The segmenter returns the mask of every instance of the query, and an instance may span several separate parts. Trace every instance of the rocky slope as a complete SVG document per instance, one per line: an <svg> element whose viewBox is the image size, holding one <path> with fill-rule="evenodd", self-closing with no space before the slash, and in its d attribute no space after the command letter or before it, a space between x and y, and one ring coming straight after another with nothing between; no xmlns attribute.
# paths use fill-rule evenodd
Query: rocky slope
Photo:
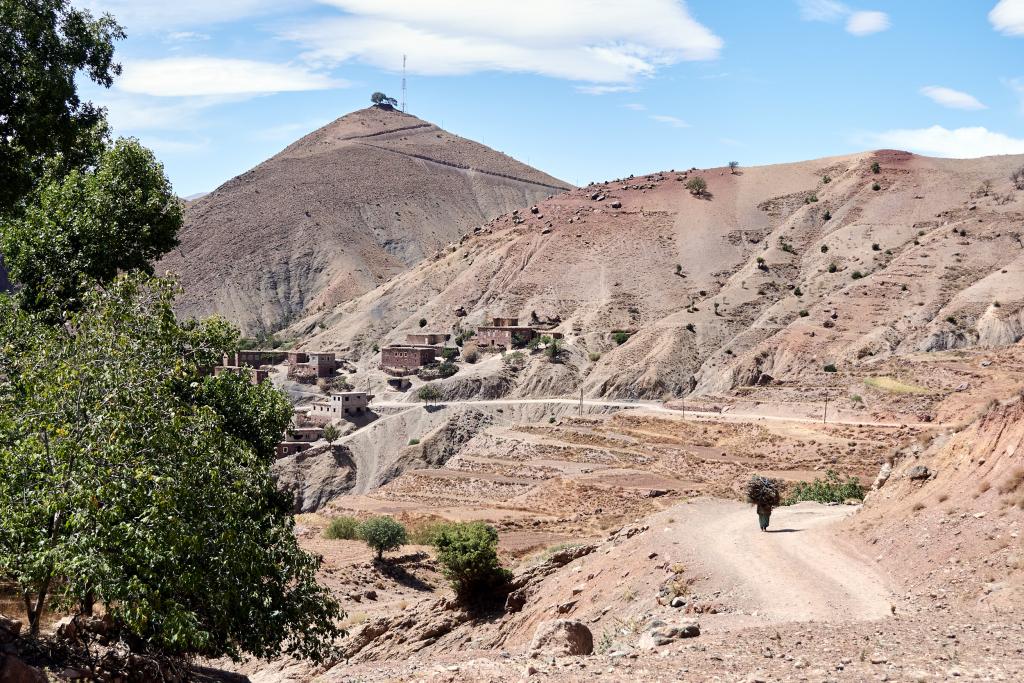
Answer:
<svg viewBox="0 0 1024 683"><path fill-rule="evenodd" d="M177 304L181 313L197 316L219 313L239 324L249 334L272 331L308 311L326 309L372 289L449 244L462 233L516 207L524 207L570 186L492 149L451 134L430 123L401 112L371 107L345 116L295 142L275 156L188 205L179 248L159 262L157 270L175 273L185 289Z"/></svg>
<svg viewBox="0 0 1024 683"><path fill-rule="evenodd" d="M716 169L667 172L609 182L563 193L538 204L535 211L506 214L464 236L458 245L348 303L316 313L295 324L289 332L310 346L344 349L372 368L374 345L399 339L423 317L436 329L469 328L497 314L555 320L569 347L557 372L536 362L507 390L510 395L563 395L583 389L588 396L649 398L725 394L740 388L791 383L820 386L836 379L824 366L835 366L839 376L870 374L873 365L923 352L1012 345L1024 335L1024 243L1020 238L1024 193L1014 190L1007 176L1024 162L1020 155L949 161L886 150L842 157L740 170ZM684 186L696 175L707 180L709 194L697 198ZM621 347L610 336L617 329L633 334Z"/></svg>

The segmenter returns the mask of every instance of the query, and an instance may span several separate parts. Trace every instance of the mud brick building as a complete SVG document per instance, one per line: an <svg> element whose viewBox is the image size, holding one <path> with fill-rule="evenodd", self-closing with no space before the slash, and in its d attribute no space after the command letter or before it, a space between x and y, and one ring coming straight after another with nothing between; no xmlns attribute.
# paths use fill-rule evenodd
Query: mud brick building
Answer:
<svg viewBox="0 0 1024 683"><path fill-rule="evenodd" d="M382 349L381 367L384 371L399 374L412 372L422 367L436 362L437 354L437 348L433 346L395 345Z"/></svg>

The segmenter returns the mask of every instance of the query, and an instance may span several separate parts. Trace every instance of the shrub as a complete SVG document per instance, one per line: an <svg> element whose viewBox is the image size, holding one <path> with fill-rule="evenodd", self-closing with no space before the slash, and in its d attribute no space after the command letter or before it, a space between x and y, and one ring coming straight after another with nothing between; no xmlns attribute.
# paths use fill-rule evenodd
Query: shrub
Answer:
<svg viewBox="0 0 1024 683"><path fill-rule="evenodd" d="M369 519L359 525L358 530L359 537L376 553L377 558L381 559L385 551L394 550L408 542L407 532L404 526L389 516L382 516Z"/></svg>
<svg viewBox="0 0 1024 683"><path fill-rule="evenodd" d="M592 352L590 353L589 353L588 357L591 362L596 362L600 360L601 356L601 354L596 352Z"/></svg>
<svg viewBox="0 0 1024 683"><path fill-rule="evenodd" d="M957 321L955 317L953 316L947 316L945 321L952 325L956 325Z"/></svg>
<svg viewBox="0 0 1024 683"><path fill-rule="evenodd" d="M687 323L685 327L685 329L692 333L695 333L695 327L693 323Z"/></svg>
<svg viewBox="0 0 1024 683"><path fill-rule="evenodd" d="M440 378L447 378L457 373L458 368L455 364L448 361L445 361L438 366L437 373Z"/></svg>
<svg viewBox="0 0 1024 683"><path fill-rule="evenodd" d="M871 170L873 174L879 174L881 170L880 168L880 164L876 161L871 164Z"/></svg>
<svg viewBox="0 0 1024 683"><path fill-rule="evenodd" d="M828 221L832 218L830 211L826 209L823 215L823 219L824 221Z"/></svg>
<svg viewBox="0 0 1024 683"><path fill-rule="evenodd" d="M421 318L418 323L419 327L423 328L427 326L427 321L425 318Z"/></svg>
<svg viewBox="0 0 1024 683"><path fill-rule="evenodd" d="M861 279L863 277L863 273L859 270L855 270L851 275L851 278L855 280Z"/></svg>
<svg viewBox="0 0 1024 683"><path fill-rule="evenodd" d="M781 250L787 253L793 254L797 253L790 243L784 242L780 242L780 246Z"/></svg>
<svg viewBox="0 0 1024 683"><path fill-rule="evenodd" d="M476 363L479 359L479 347L475 344L466 344L463 348L462 353L462 357L464 361L471 364Z"/></svg>
<svg viewBox="0 0 1024 683"><path fill-rule="evenodd" d="M459 353L457 349L452 347L444 347L441 351L441 356L444 360L449 362L454 360L458 357Z"/></svg>
<svg viewBox="0 0 1024 683"><path fill-rule="evenodd" d="M833 273L837 272L838 268L836 264L833 261L828 267L828 271L829 273Z"/></svg>
<svg viewBox="0 0 1024 683"><path fill-rule="evenodd" d="M340 431L336 425L329 424L324 427L322 436L326 440L330 442L337 440L340 436Z"/></svg>
<svg viewBox="0 0 1024 683"><path fill-rule="evenodd" d="M820 248L821 253L827 253L829 249L829 248L826 244L822 244Z"/></svg>
<svg viewBox="0 0 1024 683"><path fill-rule="evenodd" d="M826 174L826 175L823 176L822 181L825 185L831 182L831 180L830 176Z"/></svg>
<svg viewBox="0 0 1024 683"><path fill-rule="evenodd" d="M617 345L621 345L628 341L630 337L629 333L622 331L618 331L613 333L612 337Z"/></svg>
<svg viewBox="0 0 1024 683"><path fill-rule="evenodd" d="M438 533L433 542L444 574L451 583L459 600L465 604L477 604L493 594L494 590L508 583L512 575L509 571L501 567L497 554L498 533L494 528L481 522L451 524Z"/></svg>
<svg viewBox="0 0 1024 683"><path fill-rule="evenodd" d="M1024 166L1023 166L1011 172L1010 177L1011 181L1017 190L1024 190Z"/></svg>
<svg viewBox="0 0 1024 683"><path fill-rule="evenodd" d="M783 502L784 506L803 501L811 501L823 503L841 503L846 500L851 499L863 500L865 493L864 488L856 478L851 476L844 481L835 470L827 469L823 480L817 478L812 482L800 482L795 484Z"/></svg>
<svg viewBox="0 0 1024 683"><path fill-rule="evenodd" d="M543 353L553 362L557 361L563 349L563 344L560 339L548 338L549 340Z"/></svg>
<svg viewBox="0 0 1024 683"><path fill-rule="evenodd" d="M873 243L871 247L873 251L880 251L881 249L880 245L877 243Z"/></svg>
<svg viewBox="0 0 1024 683"><path fill-rule="evenodd" d="M682 272L682 265L680 264L676 264L675 269L675 273L679 276Z"/></svg>
<svg viewBox="0 0 1024 683"><path fill-rule="evenodd" d="M807 317L809 316L809 312L805 309L800 311L799 312L799 316L802 317Z"/></svg>
<svg viewBox="0 0 1024 683"><path fill-rule="evenodd" d="M436 520L422 521L410 524L407 528L408 543L415 545L433 545L435 540L441 532L451 526L451 522Z"/></svg>
<svg viewBox="0 0 1024 683"><path fill-rule="evenodd" d="M798 286L794 288L793 292L795 296L799 297L803 295L802 289Z"/></svg>
<svg viewBox="0 0 1024 683"><path fill-rule="evenodd" d="M408 445L411 446L419 445L420 443L420 439L416 438L412 438L408 440Z"/></svg>
<svg viewBox="0 0 1024 683"><path fill-rule="evenodd" d="M825 365L824 364L823 371L829 373L836 373L837 371L835 364L830 363Z"/></svg>
<svg viewBox="0 0 1024 683"><path fill-rule="evenodd" d="M878 191L882 188L881 187L879 183L876 182L872 184L872 188L870 188L874 191Z"/></svg>
<svg viewBox="0 0 1024 683"><path fill-rule="evenodd" d="M332 540L355 540L359 538L358 531L360 523L355 517L344 515L332 519L323 532L323 537Z"/></svg>
<svg viewBox="0 0 1024 683"><path fill-rule="evenodd" d="M526 347L529 351L534 351L539 348L542 342L542 337L534 336L527 342Z"/></svg>
<svg viewBox="0 0 1024 683"><path fill-rule="evenodd" d="M696 176L685 182L685 186L694 196L703 196L707 190L707 183L701 176Z"/></svg>
<svg viewBox="0 0 1024 683"><path fill-rule="evenodd" d="M548 420L549 424L555 424L556 422L556 418L552 416Z"/></svg>
<svg viewBox="0 0 1024 683"><path fill-rule="evenodd" d="M816 194L813 194L806 197L805 198L805 202L806 204L815 203L818 201Z"/></svg>

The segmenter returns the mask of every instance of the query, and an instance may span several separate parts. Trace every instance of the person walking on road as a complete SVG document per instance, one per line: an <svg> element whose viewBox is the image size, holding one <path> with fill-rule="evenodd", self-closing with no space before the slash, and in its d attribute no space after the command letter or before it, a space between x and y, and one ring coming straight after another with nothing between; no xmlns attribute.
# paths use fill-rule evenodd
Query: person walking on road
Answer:
<svg viewBox="0 0 1024 683"><path fill-rule="evenodd" d="M757 504L757 516L758 514L760 528L762 532L766 532L769 525L772 510L772 506L764 501Z"/></svg>

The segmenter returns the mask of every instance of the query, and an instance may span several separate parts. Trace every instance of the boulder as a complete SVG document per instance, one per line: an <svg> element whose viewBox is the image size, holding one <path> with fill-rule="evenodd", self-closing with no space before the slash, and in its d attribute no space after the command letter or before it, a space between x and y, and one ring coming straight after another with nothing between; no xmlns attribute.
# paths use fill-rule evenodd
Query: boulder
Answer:
<svg viewBox="0 0 1024 683"><path fill-rule="evenodd" d="M700 635L700 628L697 621L682 621L671 625L655 619L638 640L637 645L638 649L651 650L660 646L668 644L677 640L696 637Z"/></svg>
<svg viewBox="0 0 1024 683"><path fill-rule="evenodd" d="M18 658L11 655L0 655L0 683L47 683L47 677L43 672L36 668L28 665Z"/></svg>
<svg viewBox="0 0 1024 683"><path fill-rule="evenodd" d="M2 614L0 614L0 645L10 643L17 639L20 634L23 624L20 620L15 619Z"/></svg>
<svg viewBox="0 0 1024 683"><path fill-rule="evenodd" d="M931 476L931 472L925 465L917 465L908 470L907 477L912 480L926 480Z"/></svg>
<svg viewBox="0 0 1024 683"><path fill-rule="evenodd" d="M529 648L531 653L553 656L567 656L588 655L593 652L593 636L588 627L579 621L560 619L541 623L537 628Z"/></svg>

